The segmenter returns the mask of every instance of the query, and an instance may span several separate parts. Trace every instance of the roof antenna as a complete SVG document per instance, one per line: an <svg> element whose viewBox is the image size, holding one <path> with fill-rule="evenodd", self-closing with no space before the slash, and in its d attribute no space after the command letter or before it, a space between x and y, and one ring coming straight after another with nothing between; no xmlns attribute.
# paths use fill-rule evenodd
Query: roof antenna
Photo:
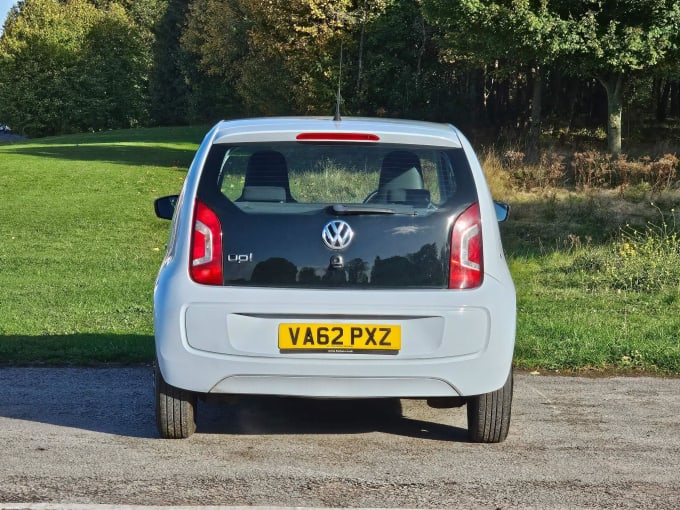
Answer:
<svg viewBox="0 0 680 510"><path fill-rule="evenodd" d="M336 103L335 114L333 118L334 121L338 122L342 120L340 112L340 104L342 99L340 91L341 87L342 70L343 52L343 42L341 39L340 58L339 75L338 80L338 84L336 96Z"/></svg>

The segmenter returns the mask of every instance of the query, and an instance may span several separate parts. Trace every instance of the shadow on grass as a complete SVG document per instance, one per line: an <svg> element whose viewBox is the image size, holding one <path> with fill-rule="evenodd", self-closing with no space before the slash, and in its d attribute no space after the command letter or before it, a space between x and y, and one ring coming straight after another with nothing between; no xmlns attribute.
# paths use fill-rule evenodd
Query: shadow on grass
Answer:
<svg viewBox="0 0 680 510"><path fill-rule="evenodd" d="M148 145L55 145L53 146L16 146L4 152L22 155L67 161L101 162L133 166L150 166L173 167L184 169L188 168L195 153L195 149L185 149Z"/></svg>
<svg viewBox="0 0 680 510"><path fill-rule="evenodd" d="M78 145L113 143L182 143L199 144L210 128L207 124L197 126L185 126L129 129L114 130L91 133L85 133L56 136L42 138L26 139L24 145L36 144L43 145L67 145L80 144Z"/></svg>
<svg viewBox="0 0 680 510"><path fill-rule="evenodd" d="M67 365L90 366L100 366L108 364L122 364L151 363L154 357L154 343L152 335L86 334L29 336L21 335L8 335L0 336L0 366L62 366Z"/></svg>
<svg viewBox="0 0 680 510"><path fill-rule="evenodd" d="M131 165L141 165L164 166L186 168L190 163L197 147L208 130L208 126L193 126L189 127L155 128L123 130L62 136L31 140L4 148L3 152L9 154L13 153L23 155L68 161L94 161ZM185 146L189 147L171 147L174 145Z"/></svg>

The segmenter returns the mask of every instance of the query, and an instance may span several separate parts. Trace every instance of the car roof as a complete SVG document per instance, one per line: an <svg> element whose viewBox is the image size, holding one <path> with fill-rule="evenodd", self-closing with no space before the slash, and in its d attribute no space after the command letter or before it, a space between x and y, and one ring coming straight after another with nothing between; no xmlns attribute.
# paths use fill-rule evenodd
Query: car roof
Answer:
<svg viewBox="0 0 680 510"><path fill-rule="evenodd" d="M300 141L299 135L308 136L305 140L318 142L329 141L341 142L388 143L410 145L420 145L461 148L461 143L456 128L449 124L398 119L346 117L338 122L329 117L268 117L223 121L219 122L214 129L213 143L227 144L236 143L281 141ZM361 135L352 138L351 135ZM348 139L342 135L349 135Z"/></svg>

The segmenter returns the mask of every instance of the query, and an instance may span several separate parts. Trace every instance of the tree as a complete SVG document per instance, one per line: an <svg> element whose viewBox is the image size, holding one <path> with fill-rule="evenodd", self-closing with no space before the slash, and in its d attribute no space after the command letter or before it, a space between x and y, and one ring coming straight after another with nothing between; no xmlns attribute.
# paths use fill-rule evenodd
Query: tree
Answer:
<svg viewBox="0 0 680 510"><path fill-rule="evenodd" d="M359 41L365 41L360 47L361 77L358 100L353 100L361 113L424 118L432 117L442 112L431 111L437 95L447 90L442 81L442 68L447 66L439 60L439 52L434 40L434 29L425 21L418 0L404 0L374 4L366 24L360 24Z"/></svg>
<svg viewBox="0 0 680 510"><path fill-rule="evenodd" d="M73 85L78 78L78 55L86 34L86 26L92 23L96 9L86 2L73 3L67 15L62 5L49 0L27 0L18 4L13 14L8 20L0 42L0 116L16 130L33 135L54 134L68 129L73 116L80 108L78 91Z"/></svg>
<svg viewBox="0 0 680 510"><path fill-rule="evenodd" d="M236 88L241 72L242 63L248 53L249 44L248 33L252 26L252 16L244 0L192 0L189 5L185 29L180 38L180 51L187 56L180 66L186 81L189 96L188 109L189 120L198 121L211 121L244 112L242 102L237 93Z"/></svg>
<svg viewBox="0 0 680 510"><path fill-rule="evenodd" d="M534 71L532 126L535 134L540 110L540 97L541 69L554 62L567 72L579 76L596 77L607 93L608 109L608 144L610 152L617 155L621 150L621 136L623 96L626 83L633 73L650 72L677 56L678 38L680 34L680 3L676 0L587 0L579 2L568 0L462 0L454 4L446 0L425 0L425 11L432 21L446 29L445 40L454 57L471 60L480 65L488 64L492 61L510 62L515 71L521 64L529 65Z"/></svg>
<svg viewBox="0 0 680 510"><path fill-rule="evenodd" d="M138 25L130 20L125 10L119 5L113 4L104 11L98 11L98 18L87 31L81 51L79 66L80 75L78 81L79 87L82 92L82 117L73 121L82 128L96 130L133 127L146 124L148 120L147 98L148 60L148 43L142 39Z"/></svg>
<svg viewBox="0 0 680 510"><path fill-rule="evenodd" d="M120 5L112 4L106 8L99 8L85 0L69 0L63 3L50 0L25 0L17 5L6 25L0 43L0 116L16 130L34 136L38 136L90 129L101 129L136 125L145 119L146 69L144 43L138 38L139 31Z"/></svg>
<svg viewBox="0 0 680 510"><path fill-rule="evenodd" d="M351 0L273 0L267 3L250 0L250 4L254 25L249 34L251 48L239 85L239 92L247 104L255 106L256 110L270 113L329 114L333 109L339 64L338 59L340 44L352 22L348 13L352 6ZM266 111L269 104L268 97L278 97L284 111ZM263 80L266 68L270 72L277 72L279 81L268 86Z"/></svg>
<svg viewBox="0 0 680 510"><path fill-rule="evenodd" d="M467 0L455 3L445 0L425 0L425 15L434 23L443 29L443 39L449 59L466 61L478 66L495 69L502 72L518 74L518 69L528 68L532 81L529 155L536 155L540 132L542 109L542 89L544 69L558 58L564 33L564 24L549 10L547 1L513 0Z"/></svg>
<svg viewBox="0 0 680 510"><path fill-rule="evenodd" d="M607 93L607 134L609 151L613 154L619 154L621 150L623 98L626 84L634 74L650 73L672 61L677 62L677 49L680 42L680 3L676 0L622 0L571 2L565 0L557 4L556 14L566 23L564 61L570 71L582 75L596 77Z"/></svg>
<svg viewBox="0 0 680 510"><path fill-rule="evenodd" d="M182 38L183 48L198 61L198 68L209 76L220 80L223 88L234 92L247 114L302 114L331 113L334 100L340 42L352 20L347 16L350 0L273 0L266 2L255 0L194 0L190 6L187 30Z"/></svg>
<svg viewBox="0 0 680 510"><path fill-rule="evenodd" d="M150 76L150 106L152 119L156 124L165 125L185 124L189 119L189 90L187 82L187 69L189 65L188 56L181 46L181 37L186 27L187 16L189 11L187 0L168 0L164 13L153 29L155 36L153 48L153 64Z"/></svg>

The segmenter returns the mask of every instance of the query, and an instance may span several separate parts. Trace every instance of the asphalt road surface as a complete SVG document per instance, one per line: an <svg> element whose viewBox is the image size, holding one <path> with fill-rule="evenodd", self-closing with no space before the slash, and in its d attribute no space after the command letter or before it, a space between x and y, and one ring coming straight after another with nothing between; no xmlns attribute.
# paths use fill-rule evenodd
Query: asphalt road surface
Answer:
<svg viewBox="0 0 680 510"><path fill-rule="evenodd" d="M316 507L535 509L629 508L680 509L680 379L642 378L612 378L592 379L522 374L516 376L512 427L507 441L498 445L469 444L465 438L465 409L435 410L420 401L322 401L275 398L249 398L226 404L199 404L198 432L188 440L158 440L153 415L152 374L151 367L93 369L73 368L0 368L0 508L11 503L49 503L147 505L212 505Z"/></svg>

